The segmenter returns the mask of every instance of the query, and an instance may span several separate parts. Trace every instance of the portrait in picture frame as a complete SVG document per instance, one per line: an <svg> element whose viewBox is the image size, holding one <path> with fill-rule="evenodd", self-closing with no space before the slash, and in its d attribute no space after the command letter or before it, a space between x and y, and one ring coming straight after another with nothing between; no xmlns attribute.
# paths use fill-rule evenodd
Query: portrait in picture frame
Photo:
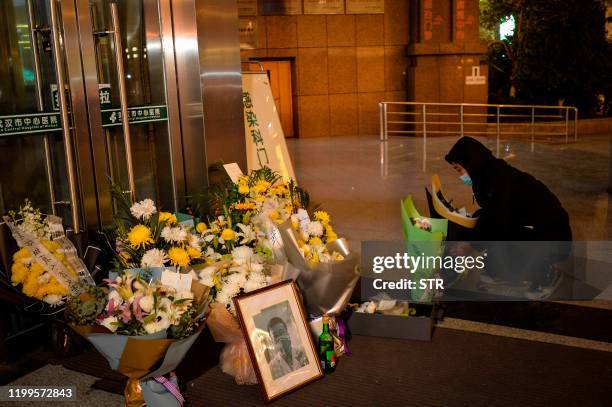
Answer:
<svg viewBox="0 0 612 407"><path fill-rule="evenodd" d="M315 346L297 287L293 281L289 280L233 298L235 307L262 393L266 402L272 401L322 377L323 373Z"/></svg>

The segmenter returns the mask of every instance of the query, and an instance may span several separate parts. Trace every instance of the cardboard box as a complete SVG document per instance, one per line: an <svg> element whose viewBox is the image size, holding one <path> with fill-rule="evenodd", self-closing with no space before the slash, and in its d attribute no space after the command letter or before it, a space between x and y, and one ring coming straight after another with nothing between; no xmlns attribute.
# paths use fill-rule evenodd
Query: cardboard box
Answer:
<svg viewBox="0 0 612 407"><path fill-rule="evenodd" d="M370 314L353 312L349 318L347 324L351 333L355 335L373 336L404 339L431 341L434 324L433 311L429 315L417 316L402 316L379 314Z"/></svg>

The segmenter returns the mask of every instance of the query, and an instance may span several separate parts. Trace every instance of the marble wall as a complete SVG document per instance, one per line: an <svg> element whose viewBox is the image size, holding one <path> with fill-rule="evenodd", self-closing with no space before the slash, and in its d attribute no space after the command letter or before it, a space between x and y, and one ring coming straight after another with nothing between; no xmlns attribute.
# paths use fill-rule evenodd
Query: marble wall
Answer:
<svg viewBox="0 0 612 407"><path fill-rule="evenodd" d="M407 83L406 73L409 68L409 61L406 55L406 47L409 42L409 2L405 0L385 0L385 14L369 15L325 15L257 16L257 40L256 49L242 50L242 59L257 58L292 58L294 65L294 107L299 137L315 137L357 135L375 135L379 132L378 101L406 100Z"/></svg>

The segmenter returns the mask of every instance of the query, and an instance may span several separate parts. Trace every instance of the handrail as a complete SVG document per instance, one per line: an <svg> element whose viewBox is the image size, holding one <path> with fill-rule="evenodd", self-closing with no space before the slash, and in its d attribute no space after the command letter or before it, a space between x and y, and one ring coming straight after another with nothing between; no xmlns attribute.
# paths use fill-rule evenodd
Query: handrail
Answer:
<svg viewBox="0 0 612 407"><path fill-rule="evenodd" d="M255 60L251 60L247 61L241 61L241 64L245 64L249 66L252 65L257 65L259 66L260 72L264 72L265 70L263 66L262 62ZM251 71L246 71L249 72Z"/></svg>
<svg viewBox="0 0 612 407"><path fill-rule="evenodd" d="M380 141L387 141L390 134L423 134L423 160L425 164L427 151L426 143L428 134L485 135L490 134L496 136L496 156L500 155L500 139L502 135L528 135L531 139L532 151L536 136L564 136L567 144L572 131L574 142L578 141L578 109L573 106L527 105L463 103L407 102L388 102L384 101L379 103L380 123ZM556 110L559 114L552 114L551 110ZM570 126L570 112L574 112L572 116ZM411 111L405 111L409 106Z"/></svg>

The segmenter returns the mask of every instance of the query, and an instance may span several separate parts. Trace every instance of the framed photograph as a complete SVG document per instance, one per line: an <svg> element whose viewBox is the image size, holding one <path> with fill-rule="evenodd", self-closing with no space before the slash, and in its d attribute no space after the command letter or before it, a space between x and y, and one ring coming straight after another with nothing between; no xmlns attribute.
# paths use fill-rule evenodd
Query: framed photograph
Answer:
<svg viewBox="0 0 612 407"><path fill-rule="evenodd" d="M235 307L251 358L265 401L269 402L295 390L322 377L323 373L297 288L294 282L290 280L257 290L234 298Z"/></svg>

